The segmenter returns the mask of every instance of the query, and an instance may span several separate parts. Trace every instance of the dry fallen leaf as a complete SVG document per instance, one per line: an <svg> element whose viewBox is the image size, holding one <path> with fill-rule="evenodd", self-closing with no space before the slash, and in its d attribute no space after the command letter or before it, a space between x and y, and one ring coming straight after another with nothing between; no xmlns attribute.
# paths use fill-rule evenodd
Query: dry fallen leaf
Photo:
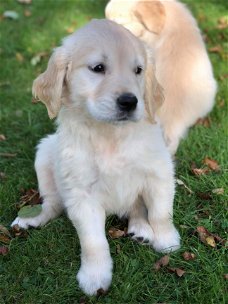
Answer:
<svg viewBox="0 0 228 304"><path fill-rule="evenodd" d="M217 244L219 244L223 246L226 246L226 240L223 239L217 235L210 232L204 227L202 226L198 226L196 229L196 231L198 234L201 241L201 242L214 248L215 248Z"/></svg>
<svg viewBox="0 0 228 304"><path fill-rule="evenodd" d="M42 203L42 200L40 196L38 191L32 188L25 191L23 191L22 195L18 204L17 203L17 208L20 209L24 206L27 205L37 205Z"/></svg>
<svg viewBox="0 0 228 304"><path fill-rule="evenodd" d="M221 45L216 45L216 46L209 48L209 52L214 53L218 53L219 54L223 53L223 49Z"/></svg>
<svg viewBox="0 0 228 304"><path fill-rule="evenodd" d="M26 9L25 11L24 9L24 16L26 17L30 17L32 14L30 10Z"/></svg>
<svg viewBox="0 0 228 304"><path fill-rule="evenodd" d="M8 236L3 234L0 234L0 243L9 244L11 240L12 239Z"/></svg>
<svg viewBox="0 0 228 304"><path fill-rule="evenodd" d="M213 236L211 235L205 238L206 244L207 244L212 247L215 248L216 246L215 240Z"/></svg>
<svg viewBox="0 0 228 304"><path fill-rule="evenodd" d="M193 260L197 257L196 256L194 253L188 252L184 252L182 255L185 261Z"/></svg>
<svg viewBox="0 0 228 304"><path fill-rule="evenodd" d="M169 257L170 256L166 255L161 258L154 264L154 268L156 271L160 270L160 268L168 265L169 263Z"/></svg>
<svg viewBox="0 0 228 304"><path fill-rule="evenodd" d="M8 247L2 246L0 246L0 255L4 255L8 254L9 250Z"/></svg>
<svg viewBox="0 0 228 304"><path fill-rule="evenodd" d="M5 141L6 139L5 135L4 134L0 134L0 141Z"/></svg>
<svg viewBox="0 0 228 304"><path fill-rule="evenodd" d="M224 274L224 279L228 280L226 279L228 279L228 274Z"/></svg>
<svg viewBox="0 0 228 304"><path fill-rule="evenodd" d="M211 119L208 117L204 118L200 118L196 121L195 125L201 125L207 128L210 127L211 123Z"/></svg>
<svg viewBox="0 0 228 304"><path fill-rule="evenodd" d="M209 169L207 168L196 168L195 164L192 164L191 167L191 171L192 171L194 175L199 176L207 174L209 171Z"/></svg>
<svg viewBox="0 0 228 304"><path fill-rule="evenodd" d="M215 188L217 189L213 189L212 192L213 193L219 195L225 194L224 193L224 188Z"/></svg>
<svg viewBox="0 0 228 304"><path fill-rule="evenodd" d="M203 162L205 164L212 170L215 171L219 171L220 169L218 162L216 160L208 158L209 157L206 157Z"/></svg>
<svg viewBox="0 0 228 304"><path fill-rule="evenodd" d="M176 179L176 183L181 186L183 186L191 195L193 192L182 180L178 179Z"/></svg>
<svg viewBox="0 0 228 304"><path fill-rule="evenodd" d="M26 238L28 237L28 232L25 230L19 227L19 225L14 225L11 229L11 234L13 237L17 237Z"/></svg>
<svg viewBox="0 0 228 304"><path fill-rule="evenodd" d="M122 237L126 235L126 232L123 230L118 229L113 227L111 227L108 232L109 236L113 239L119 238Z"/></svg>
<svg viewBox="0 0 228 304"><path fill-rule="evenodd" d="M222 16L224 17L220 17L218 20L218 24L216 28L219 29L224 29L228 28L228 16Z"/></svg>
<svg viewBox="0 0 228 304"><path fill-rule="evenodd" d="M4 234L10 237L11 236L9 230L7 228L0 224L0 233Z"/></svg>
<svg viewBox="0 0 228 304"><path fill-rule="evenodd" d="M22 54L18 52L16 54L16 60L19 62L23 62L24 60L24 58Z"/></svg>
<svg viewBox="0 0 228 304"><path fill-rule="evenodd" d="M66 32L70 34L74 32L75 29L72 27L68 27L66 30Z"/></svg>
<svg viewBox="0 0 228 304"><path fill-rule="evenodd" d="M170 267L167 268L170 272L175 273L176 273L178 277L182 277L185 273L186 272L182 269L180 268L168 268Z"/></svg>
<svg viewBox="0 0 228 304"><path fill-rule="evenodd" d="M205 200L212 200L212 196L211 193L207 192L197 192L197 195L200 199Z"/></svg>

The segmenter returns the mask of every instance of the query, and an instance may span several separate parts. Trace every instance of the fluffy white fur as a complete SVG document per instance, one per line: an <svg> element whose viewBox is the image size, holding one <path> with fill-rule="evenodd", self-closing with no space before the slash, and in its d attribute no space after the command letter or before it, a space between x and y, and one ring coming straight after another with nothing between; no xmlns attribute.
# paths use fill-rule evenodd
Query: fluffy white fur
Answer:
<svg viewBox="0 0 228 304"><path fill-rule="evenodd" d="M164 88L165 101L158 113L164 133L167 144L172 154L176 152L180 139L183 138L189 127L193 125L199 118L203 117L213 108L216 91L216 83L214 79L211 64L209 60L203 40L196 22L185 5L175 0L167 0L163 1L151 0L128 0L124 1L120 0L110 0L106 7L106 17L111 20L123 25L152 48L156 64L156 75L159 82Z"/></svg>
<svg viewBox="0 0 228 304"><path fill-rule="evenodd" d="M108 20L95 20L64 40L62 46L56 49L49 62L47 70L34 81L33 94L44 102L51 117L58 115L56 133L43 139L38 146L35 164L40 193L43 198L42 213L34 218L16 218L12 225L17 224L24 228L41 226L57 216L65 209L77 231L81 246L81 266L77 276L81 288L88 294L95 294L99 288L107 289L111 283L112 273L112 261L105 233L105 219L108 214L115 214L129 217L129 233L134 234L133 238L141 237L158 251L171 251L179 248L179 235L172 222L174 190L174 170L170 155L165 145L159 124L150 122L156 108L162 101L161 89L153 73L153 69L143 44L125 28ZM121 114L116 105L117 98L126 91L134 94L138 100L137 107L124 121L120 121ZM90 69L102 63L106 68L104 73L96 73ZM138 65L144 70L137 76L135 70ZM152 78L145 86L145 74ZM145 103L149 98L151 105Z"/></svg>

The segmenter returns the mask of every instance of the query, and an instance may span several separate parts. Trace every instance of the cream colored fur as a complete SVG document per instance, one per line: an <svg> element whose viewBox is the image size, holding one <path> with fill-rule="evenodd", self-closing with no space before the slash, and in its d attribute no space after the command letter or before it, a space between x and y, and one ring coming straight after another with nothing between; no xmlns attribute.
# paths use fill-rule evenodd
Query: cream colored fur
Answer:
<svg viewBox="0 0 228 304"><path fill-rule="evenodd" d="M26 229L30 226L38 227L46 224L49 220L58 216L65 209L77 231L81 246L81 266L77 276L80 287L88 294L95 294L99 288L107 289L111 283L112 273L112 261L105 233L105 219L108 214L115 214L129 217L129 233L133 234L133 239L141 238L158 251L171 251L179 248L179 235L172 222L174 191L174 170L170 155L165 145L159 123L151 123L151 117L156 120L154 111L162 101L162 92L153 72L149 57L142 43L122 26L107 20L95 20L65 39L62 46L56 49L49 62L47 70L34 81L33 90L35 96L43 101L51 117L58 115L56 133L45 138L38 145L35 164L40 193L43 198L42 213L34 218L16 218L12 225L17 224ZM117 107L117 98L126 91L134 94L138 100L137 107L125 121L118 121L121 116ZM105 67L105 73L96 73L91 69L102 63ZM152 105L148 114L143 101L148 98L147 92ZM145 76L149 72L152 81L145 87ZM140 75L135 73L138 65L143 69Z"/></svg>
<svg viewBox="0 0 228 304"><path fill-rule="evenodd" d="M168 147L172 154L176 152L180 139L184 137L189 127L193 125L198 119L205 116L213 108L216 91L216 83L214 79L211 64L208 57L203 40L196 22L189 11L184 4L174 0L159 1L153 0L111 0L107 5L105 13L107 18L123 25L143 41L147 43L151 48L154 55L156 66L156 75L159 82L164 88L165 101L158 113Z"/></svg>

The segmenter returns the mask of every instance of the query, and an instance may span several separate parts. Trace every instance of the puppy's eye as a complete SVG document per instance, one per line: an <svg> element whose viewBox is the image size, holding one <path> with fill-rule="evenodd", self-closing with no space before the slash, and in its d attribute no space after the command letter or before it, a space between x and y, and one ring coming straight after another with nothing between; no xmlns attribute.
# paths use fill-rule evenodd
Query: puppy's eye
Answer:
<svg viewBox="0 0 228 304"><path fill-rule="evenodd" d="M137 66L135 70L135 74L137 75L141 74L142 70L143 70L142 67L138 66Z"/></svg>
<svg viewBox="0 0 228 304"><path fill-rule="evenodd" d="M103 64L99 64L93 67L89 67L90 70L96 73L105 73L105 65Z"/></svg>

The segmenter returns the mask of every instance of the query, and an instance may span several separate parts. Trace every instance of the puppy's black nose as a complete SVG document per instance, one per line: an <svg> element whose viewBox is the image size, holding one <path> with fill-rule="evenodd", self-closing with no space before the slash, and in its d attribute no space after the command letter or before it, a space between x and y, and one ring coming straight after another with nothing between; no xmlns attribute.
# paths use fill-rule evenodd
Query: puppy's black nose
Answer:
<svg viewBox="0 0 228 304"><path fill-rule="evenodd" d="M125 93L121 95L117 98L117 104L120 110L129 112L135 110L137 105L138 100L137 100L136 96L130 93Z"/></svg>

